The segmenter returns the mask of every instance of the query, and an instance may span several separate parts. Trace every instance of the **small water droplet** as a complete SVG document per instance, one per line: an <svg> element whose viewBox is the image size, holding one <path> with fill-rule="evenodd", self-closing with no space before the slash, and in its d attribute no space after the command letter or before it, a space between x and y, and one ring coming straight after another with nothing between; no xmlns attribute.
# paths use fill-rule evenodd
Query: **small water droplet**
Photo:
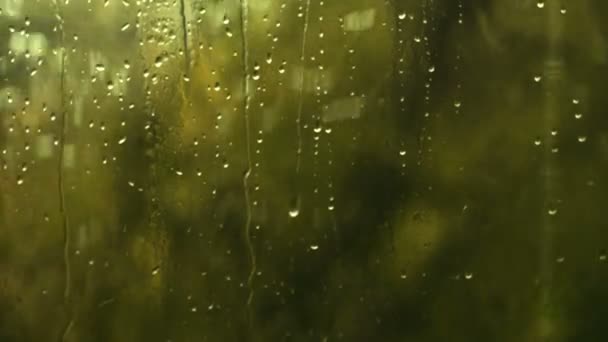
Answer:
<svg viewBox="0 0 608 342"><path fill-rule="evenodd" d="M288 213L291 218L297 218L295 217L299 216L299 209L297 208L293 208L291 209L290 209Z"/></svg>
<svg viewBox="0 0 608 342"><path fill-rule="evenodd" d="M466 273L465 275L465 279L467 280L471 280L473 277L473 273Z"/></svg>
<svg viewBox="0 0 608 342"><path fill-rule="evenodd" d="M544 1L538 1L537 3L537 7L541 9L545 7L545 5Z"/></svg>
<svg viewBox="0 0 608 342"><path fill-rule="evenodd" d="M555 216L557 214L557 210L558 209L552 208L548 210L548 214L551 216Z"/></svg>
<svg viewBox="0 0 608 342"><path fill-rule="evenodd" d="M160 267L158 266L154 268L151 273L153 276L158 274L160 271Z"/></svg>
<svg viewBox="0 0 608 342"><path fill-rule="evenodd" d="M315 251L319 249L319 246L317 245L311 245L310 248L311 250Z"/></svg>

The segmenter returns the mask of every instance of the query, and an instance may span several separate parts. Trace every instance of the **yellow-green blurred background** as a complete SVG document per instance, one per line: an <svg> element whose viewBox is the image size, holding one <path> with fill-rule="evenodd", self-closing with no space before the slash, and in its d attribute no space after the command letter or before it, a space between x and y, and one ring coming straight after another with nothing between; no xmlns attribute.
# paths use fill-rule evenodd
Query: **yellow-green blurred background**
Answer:
<svg viewBox="0 0 608 342"><path fill-rule="evenodd" d="M0 0L0 342L59 341L68 342L329 341L599 341L608 340L608 219L603 215L608 198L608 98L603 87L608 75L608 1L593 0Z"/></svg>

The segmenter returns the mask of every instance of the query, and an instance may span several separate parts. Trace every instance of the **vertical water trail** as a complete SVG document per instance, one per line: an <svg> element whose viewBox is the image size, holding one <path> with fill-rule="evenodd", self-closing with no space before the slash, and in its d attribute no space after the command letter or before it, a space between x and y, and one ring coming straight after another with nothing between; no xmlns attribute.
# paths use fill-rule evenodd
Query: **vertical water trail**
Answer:
<svg viewBox="0 0 608 342"><path fill-rule="evenodd" d="M251 206L249 178L250 178L252 169L250 120L249 114L250 102L250 77L248 36L248 23L249 7L248 0L241 0L241 24L243 79L242 83L244 100L243 105L246 136L247 169L243 177L243 184L246 206L245 239L248 249L251 266L247 281L249 292L247 300L247 315L250 328L253 324L253 315L252 306L254 294L254 289L253 285L255 273L257 268L255 250L251 238L252 210Z"/></svg>
<svg viewBox="0 0 608 342"><path fill-rule="evenodd" d="M189 55L188 37L187 24L187 20L185 6L185 0L180 0L180 13L182 28L182 34L184 54L185 72L186 75L189 75L190 64Z"/></svg>
<svg viewBox="0 0 608 342"><path fill-rule="evenodd" d="M71 305L71 273L70 250L70 238L71 234L66 206L65 195L65 187L64 183L63 170L65 147L65 142L67 127L67 119L66 121L67 110L65 106L65 70L66 58L65 37L64 20L60 6L57 0L53 0L55 16L58 21L59 29L59 44L61 56L60 65L60 109L62 112L60 126L59 146L57 166L58 180L59 208L61 219L63 234L63 255L64 277L64 284L63 303L67 318L59 336L59 342L65 341L73 325L73 311Z"/></svg>
<svg viewBox="0 0 608 342"><path fill-rule="evenodd" d="M309 23L310 4L310 0L306 0L304 19L304 23L302 41L300 53L300 58L301 68L300 70L299 99L296 122L297 128L297 136L298 144L296 160L296 182L299 175L301 165L302 143L302 126L301 121L304 101L305 71L306 50L307 46L307 39Z"/></svg>

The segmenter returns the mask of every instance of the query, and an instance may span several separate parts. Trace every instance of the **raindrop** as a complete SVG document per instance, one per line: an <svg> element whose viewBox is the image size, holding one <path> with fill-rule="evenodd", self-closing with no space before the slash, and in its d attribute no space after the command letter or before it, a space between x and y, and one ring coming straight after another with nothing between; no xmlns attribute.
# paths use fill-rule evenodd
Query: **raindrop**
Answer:
<svg viewBox="0 0 608 342"><path fill-rule="evenodd" d="M295 217L299 216L299 209L297 208L293 208L291 209L290 209L288 213L291 218L297 218Z"/></svg>

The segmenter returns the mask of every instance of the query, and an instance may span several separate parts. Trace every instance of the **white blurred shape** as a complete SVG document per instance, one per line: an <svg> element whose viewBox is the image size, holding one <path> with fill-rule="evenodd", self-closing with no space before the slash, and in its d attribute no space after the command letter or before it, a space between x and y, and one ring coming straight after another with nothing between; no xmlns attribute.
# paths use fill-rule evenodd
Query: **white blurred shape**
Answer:
<svg viewBox="0 0 608 342"><path fill-rule="evenodd" d="M84 104L84 100L83 96L76 96L75 100L74 101L74 111L73 120L74 126L79 127L82 125L83 120Z"/></svg>
<svg viewBox="0 0 608 342"><path fill-rule="evenodd" d="M374 26L375 20L376 10L372 8L367 10L351 12L344 17L344 31L364 31L368 30Z"/></svg>
<svg viewBox="0 0 608 342"><path fill-rule="evenodd" d="M19 55L23 54L27 51L28 47L28 44L26 36L20 32L14 32L10 34L9 43L9 48L14 54Z"/></svg>
<svg viewBox="0 0 608 342"><path fill-rule="evenodd" d="M111 91L114 96L126 96L127 94L128 84L127 84L129 76L129 71L124 69L119 69L113 78L113 82L114 86Z"/></svg>
<svg viewBox="0 0 608 342"><path fill-rule="evenodd" d="M304 92L309 93L314 93L318 90L330 90L333 86L333 80L330 72L326 70L321 70L317 67L311 68L305 68L301 66L297 66L292 74L291 83L291 89L299 90L302 85Z"/></svg>
<svg viewBox="0 0 608 342"><path fill-rule="evenodd" d="M89 74L97 76L101 82L106 82L106 73L109 67L107 58L103 54L102 52L94 50L89 51ZM99 65L105 66L102 71L98 70Z"/></svg>
<svg viewBox="0 0 608 342"><path fill-rule="evenodd" d="M75 145L73 144L66 144L65 142L61 142L65 144L64 146L63 155L63 167L68 168L72 168L75 166L76 160L76 152Z"/></svg>
<svg viewBox="0 0 608 342"><path fill-rule="evenodd" d="M2 8L5 15L11 17L20 17L22 12L23 4L23 0L0 0L0 8Z"/></svg>
<svg viewBox="0 0 608 342"><path fill-rule="evenodd" d="M47 39L44 34L36 32L38 33L31 33L27 42L27 47L30 53L34 57L41 57L45 55L48 47L48 43Z"/></svg>
<svg viewBox="0 0 608 342"><path fill-rule="evenodd" d="M53 153L53 139L52 135L48 134L44 134L37 137L36 146L36 154L39 159L48 159L52 157Z"/></svg>
<svg viewBox="0 0 608 342"><path fill-rule="evenodd" d="M361 115L364 104L364 99L355 95L350 97L342 98L335 100L325 107L322 118L323 122L327 122L340 121L350 119L358 119Z"/></svg>

